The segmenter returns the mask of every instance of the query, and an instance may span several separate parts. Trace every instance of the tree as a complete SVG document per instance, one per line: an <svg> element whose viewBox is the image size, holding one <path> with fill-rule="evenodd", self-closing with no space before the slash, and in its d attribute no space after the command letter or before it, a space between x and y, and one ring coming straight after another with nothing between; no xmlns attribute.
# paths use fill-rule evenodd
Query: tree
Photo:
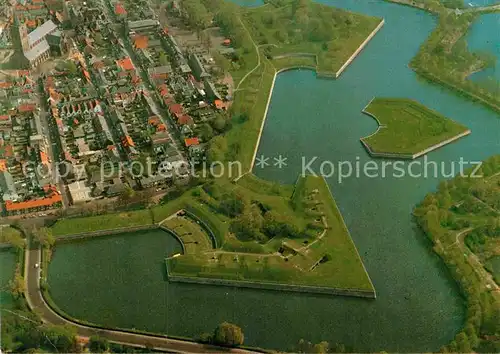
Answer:
<svg viewBox="0 0 500 354"><path fill-rule="evenodd" d="M89 340L89 349L91 352L100 353L105 352L109 350L109 342L107 339L99 337L100 336L91 336Z"/></svg>
<svg viewBox="0 0 500 354"><path fill-rule="evenodd" d="M208 124L203 124L200 129L200 134L203 140L205 141L209 141L214 135L214 131L212 127Z"/></svg>
<svg viewBox="0 0 500 354"><path fill-rule="evenodd" d="M6 227L2 227L4 228L0 228L1 237L0 238L2 243L9 243L15 247L19 249L23 248L25 243L21 233L19 231L12 228Z"/></svg>
<svg viewBox="0 0 500 354"><path fill-rule="evenodd" d="M55 238L52 233L51 229L44 227L42 227L37 229L35 228L32 233L36 241L37 241L44 246L49 247L53 246L55 242Z"/></svg>
<svg viewBox="0 0 500 354"><path fill-rule="evenodd" d="M66 70L67 70L70 75L74 75L77 73L78 69L77 65L73 61L69 60L65 62L64 66Z"/></svg>
<svg viewBox="0 0 500 354"><path fill-rule="evenodd" d="M223 322L218 326L214 332L213 338L215 343L220 345L231 346L238 346L243 344L244 340L244 335L240 327L233 324L227 322Z"/></svg>
<svg viewBox="0 0 500 354"><path fill-rule="evenodd" d="M243 213L248 203L246 199L242 195L232 192L231 192L222 196L219 206L221 212L231 217L235 217Z"/></svg>
<svg viewBox="0 0 500 354"><path fill-rule="evenodd" d="M15 298L19 298L24 294L25 290L25 284L24 279L21 275L20 273L16 273L14 277L14 279L9 282L11 292L14 297Z"/></svg>
<svg viewBox="0 0 500 354"><path fill-rule="evenodd" d="M329 349L329 343L325 341L322 341L322 342L315 344L313 349L315 354L316 353L321 354L328 353Z"/></svg>
<svg viewBox="0 0 500 354"><path fill-rule="evenodd" d="M59 351L66 352L66 353L75 352L77 342L76 339L76 330L71 327L67 326L44 325L41 329L43 334L42 338L42 342L45 347L50 348L54 348Z"/></svg>
<svg viewBox="0 0 500 354"><path fill-rule="evenodd" d="M246 241L251 240L264 241L268 239L262 234L260 230L262 227L263 222L263 218L258 208L251 208L251 210L247 210L233 221L230 226L230 231L234 233L239 240Z"/></svg>

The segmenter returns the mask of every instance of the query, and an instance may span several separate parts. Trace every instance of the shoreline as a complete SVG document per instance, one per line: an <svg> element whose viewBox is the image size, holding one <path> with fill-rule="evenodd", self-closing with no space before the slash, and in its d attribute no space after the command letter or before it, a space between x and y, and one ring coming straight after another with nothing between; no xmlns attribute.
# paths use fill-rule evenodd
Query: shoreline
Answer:
<svg viewBox="0 0 500 354"><path fill-rule="evenodd" d="M384 25L385 23L385 19L382 19L380 23L378 25L368 36L361 44L358 48L347 60L335 74L335 78L339 78L340 76L345 70L354 60L360 53L368 44L381 29Z"/></svg>
<svg viewBox="0 0 500 354"><path fill-rule="evenodd" d="M231 280L217 279L176 275L170 275L167 266L167 276L169 282L180 283L186 283L204 285L226 286L231 287L256 289L263 290L282 291L312 294L355 297L371 299L375 299L376 297L375 291L356 289L328 288L326 287L301 285L285 284L266 282L235 280Z"/></svg>

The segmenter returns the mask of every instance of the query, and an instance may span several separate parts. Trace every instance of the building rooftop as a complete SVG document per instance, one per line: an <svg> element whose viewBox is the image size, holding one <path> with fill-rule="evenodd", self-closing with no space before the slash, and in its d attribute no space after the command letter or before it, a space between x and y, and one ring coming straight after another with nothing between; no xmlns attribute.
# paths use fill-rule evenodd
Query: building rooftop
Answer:
<svg viewBox="0 0 500 354"><path fill-rule="evenodd" d="M55 188L56 187L51 187L52 194L50 196L40 199L24 201L25 202L14 202L10 200L5 200L5 209L10 212L11 211L16 211L44 207L50 207L57 203L62 202L62 198Z"/></svg>
<svg viewBox="0 0 500 354"><path fill-rule="evenodd" d="M49 42L45 39L44 39L30 50L24 53L25 56L27 60L31 62L35 60L41 55L50 49Z"/></svg>
<svg viewBox="0 0 500 354"><path fill-rule="evenodd" d="M157 20L149 19L145 19L147 20L128 21L128 26L130 30L133 30L148 27L153 27L159 25L159 23Z"/></svg>
<svg viewBox="0 0 500 354"><path fill-rule="evenodd" d="M28 42L30 46L32 45L39 40L43 38L48 34L53 31L57 29L57 27L52 20L48 20L40 26L38 27L33 31L28 34Z"/></svg>
<svg viewBox="0 0 500 354"><path fill-rule="evenodd" d="M172 67L169 65L164 65L166 66L162 66L151 68L148 69L149 74L152 76L164 74L170 74L172 71Z"/></svg>

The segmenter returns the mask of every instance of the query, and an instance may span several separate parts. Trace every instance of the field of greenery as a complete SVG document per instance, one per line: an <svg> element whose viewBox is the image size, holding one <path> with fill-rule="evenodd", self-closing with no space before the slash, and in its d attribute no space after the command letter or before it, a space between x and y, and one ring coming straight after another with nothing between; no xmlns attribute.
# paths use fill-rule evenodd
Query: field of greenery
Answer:
<svg viewBox="0 0 500 354"><path fill-rule="evenodd" d="M500 352L500 343L494 339L500 332L500 292L498 292L498 285L488 271L491 266L490 260L498 254L500 247L500 212L496 207L495 201L500 200L499 178L500 174L500 155L496 155L484 162L478 174L483 178L457 177L440 183L437 192L428 194L413 212L418 223L434 245L433 249L444 261L460 286L468 304L467 318L462 331L441 351L456 352L471 352L475 349L480 352Z"/></svg>
<svg viewBox="0 0 500 354"><path fill-rule="evenodd" d="M361 44L378 25L382 19L354 13L308 0L276 0L270 2L265 6L255 9L247 10L244 15L244 20L253 38L257 44L264 46L265 55L272 57L297 53L308 53L317 55L317 72L324 72L335 73L357 49Z"/></svg>
<svg viewBox="0 0 500 354"><path fill-rule="evenodd" d="M131 227L154 224L153 223L152 213L148 210L136 210L138 211L123 212L119 213L99 215L80 218L69 218L58 220L52 227L52 234L56 237L89 232L108 230L119 228Z"/></svg>
<svg viewBox="0 0 500 354"><path fill-rule="evenodd" d="M204 252L208 251L212 249L212 242L202 227L189 217L183 216L175 216L162 223L162 225L175 233L181 240L184 246L186 254L190 254Z"/></svg>
<svg viewBox="0 0 500 354"><path fill-rule="evenodd" d="M222 248L208 252L189 254L168 260L169 271L173 275L234 280L273 282L287 284L332 287L349 289L374 290L372 285L337 207L324 180L317 177L309 176L304 178L299 178L292 196L288 187L274 187L266 182L261 182L269 188L258 192L256 177L243 181L242 185L253 186L256 190L252 190L238 185L214 183L206 185L196 192L196 198L202 200L227 218L229 228ZM270 190L274 190L274 194L267 194ZM281 194L290 196L285 198Z"/></svg>
<svg viewBox="0 0 500 354"><path fill-rule="evenodd" d="M407 154L414 154L454 137L466 131L466 127L447 118L415 101L406 99L394 99L376 98L362 111L376 117L381 127L375 134L362 139L370 148L373 152L380 153Z"/></svg>
<svg viewBox="0 0 500 354"><path fill-rule="evenodd" d="M476 71L493 66L496 60L492 53L482 52L469 52L465 35L474 21L480 20L479 14L465 13L459 16L452 12L448 11L442 7L438 7L435 12L439 13L439 22L437 27L422 46L417 54L410 63L411 68L424 78L450 88L470 99L481 102L496 111L500 111L500 86L497 80L489 80L485 82L477 82L467 79L469 75Z"/></svg>

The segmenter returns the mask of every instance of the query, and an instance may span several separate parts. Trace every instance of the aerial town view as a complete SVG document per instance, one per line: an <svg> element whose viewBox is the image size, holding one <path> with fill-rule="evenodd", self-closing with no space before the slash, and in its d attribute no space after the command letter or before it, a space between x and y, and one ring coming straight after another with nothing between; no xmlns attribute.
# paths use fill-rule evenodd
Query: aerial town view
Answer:
<svg viewBox="0 0 500 354"><path fill-rule="evenodd" d="M423 353L500 353L500 0L465 0L0 0L0 352L73 353Z"/></svg>

